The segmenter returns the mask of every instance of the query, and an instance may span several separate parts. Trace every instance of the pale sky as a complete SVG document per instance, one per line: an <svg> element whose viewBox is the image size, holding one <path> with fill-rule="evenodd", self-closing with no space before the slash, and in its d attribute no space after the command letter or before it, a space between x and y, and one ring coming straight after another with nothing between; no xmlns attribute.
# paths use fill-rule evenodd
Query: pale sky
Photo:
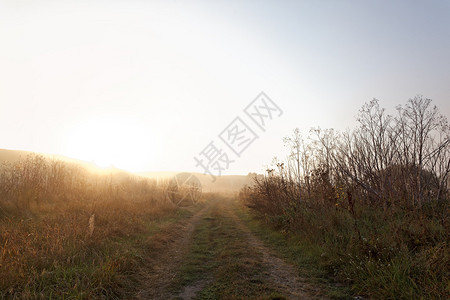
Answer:
<svg viewBox="0 0 450 300"><path fill-rule="evenodd" d="M228 152L217 136L236 117L246 118L242 110L263 90L283 111L283 115L267 124L267 132L256 132L259 136L223 174L246 174L251 171L261 172L274 156L280 156L283 150L282 138L298 127L305 133L312 127L343 129L354 126L356 113L363 103L376 98L393 113L396 106L419 94L432 99L444 115L450 117L450 1L182 1L92 0L86 1L0 0L0 148L28 150L63 155L134 171L199 171L193 158L212 141Z"/></svg>

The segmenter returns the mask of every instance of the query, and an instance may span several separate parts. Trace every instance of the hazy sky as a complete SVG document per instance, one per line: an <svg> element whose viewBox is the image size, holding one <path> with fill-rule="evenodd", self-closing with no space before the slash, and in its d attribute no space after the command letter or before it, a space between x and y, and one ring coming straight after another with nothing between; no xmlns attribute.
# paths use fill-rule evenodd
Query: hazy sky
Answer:
<svg viewBox="0 0 450 300"><path fill-rule="evenodd" d="M225 174L261 171L283 148L282 138L298 127L305 132L314 126L342 129L355 125L354 117L362 104L374 98L380 99L382 105L390 109L419 94L432 99L444 115L450 116L450 1L152 1L116 0L62 1L0 0L0 148L29 150L64 155L136 171L186 170L199 171L193 158L213 140L235 160ZM284 111L283 115L269 123L265 132L255 130L259 137L237 159L217 137L237 115L247 122L243 110L262 90Z"/></svg>

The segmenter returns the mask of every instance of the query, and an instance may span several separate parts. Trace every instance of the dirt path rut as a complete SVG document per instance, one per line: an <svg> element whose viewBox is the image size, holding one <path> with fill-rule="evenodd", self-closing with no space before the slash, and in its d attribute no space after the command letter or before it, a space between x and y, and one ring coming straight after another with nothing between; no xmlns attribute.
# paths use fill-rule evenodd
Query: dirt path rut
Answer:
<svg viewBox="0 0 450 300"><path fill-rule="evenodd" d="M154 256L148 258L146 266L142 273L142 283L143 289L137 293L137 299L325 299L324 295L300 276L298 269L285 261L258 238L235 213L236 206L229 200L212 201L188 220L173 225L157 234L151 238ZM199 255L205 258L199 263L195 259ZM190 276L195 279L190 282L185 280ZM181 274L189 270L189 274ZM204 265L210 266L205 269Z"/></svg>
<svg viewBox="0 0 450 300"><path fill-rule="evenodd" d="M277 256L276 253L264 245L262 241L254 235L251 231L234 212L229 205L224 208L224 212L234 221L236 225L248 242L249 247L252 247L254 250L262 255L263 263L268 271L265 274L266 280L277 290L289 299L324 299L324 295L319 290L307 283L305 279L299 276L298 269Z"/></svg>
<svg viewBox="0 0 450 300"><path fill-rule="evenodd" d="M154 256L147 258L147 264L149 267L142 272L142 280L143 289L137 293L137 299L169 299L173 297L168 290L179 269L187 252L190 251L188 247L192 238L192 234L197 224L209 207L207 205L188 220L175 224L169 228L151 237Z"/></svg>

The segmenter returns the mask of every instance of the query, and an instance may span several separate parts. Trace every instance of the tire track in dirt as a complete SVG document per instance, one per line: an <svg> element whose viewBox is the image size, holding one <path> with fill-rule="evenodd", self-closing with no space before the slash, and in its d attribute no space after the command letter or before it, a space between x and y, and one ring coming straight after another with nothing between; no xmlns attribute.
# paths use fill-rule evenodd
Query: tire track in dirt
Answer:
<svg viewBox="0 0 450 300"><path fill-rule="evenodd" d="M169 290L171 283L177 274L185 256L188 252L191 239L196 226L199 221L211 205L207 205L188 220L176 223L149 238L149 240L152 256L147 258L147 261L142 268L141 282L142 290L138 291L136 295L136 299L171 299L173 296Z"/></svg>
<svg viewBox="0 0 450 300"><path fill-rule="evenodd" d="M223 205L223 212L231 218L235 223L237 228L241 231L247 240L249 247L262 254L263 263L268 271L263 274L265 278L276 290L289 299L326 299L325 295L319 290L306 282L306 280L298 275L298 269L275 255L275 252L265 246L261 240L254 235L251 231L234 212L231 207L231 201L227 201L227 204Z"/></svg>
<svg viewBox="0 0 450 300"><path fill-rule="evenodd" d="M180 268L191 249L194 231L199 223L211 208L216 207L220 213L218 219L225 218L229 220L231 225L238 234L239 239L245 241L245 248L250 249L249 254L253 253L260 258L264 271L258 277L276 291L288 299L326 299L322 292L310 284L298 274L298 269L277 256L275 252L270 249L257 237L253 233L235 213L232 207L232 201L227 200L223 201L212 201L189 219L172 225L149 238L152 255L142 267L142 279L140 283L143 288L137 294L136 299L193 299L207 286L216 282L214 276L209 276L182 288L177 292L171 289L174 280L180 273ZM217 260L217 257L211 257L211 261Z"/></svg>

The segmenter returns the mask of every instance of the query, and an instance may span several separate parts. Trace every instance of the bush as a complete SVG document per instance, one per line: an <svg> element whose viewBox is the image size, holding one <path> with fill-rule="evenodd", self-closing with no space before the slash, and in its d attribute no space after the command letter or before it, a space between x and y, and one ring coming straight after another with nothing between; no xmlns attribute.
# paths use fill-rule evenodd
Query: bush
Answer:
<svg viewBox="0 0 450 300"><path fill-rule="evenodd" d="M356 294L362 294L375 298L446 298L450 295L448 278L449 250L448 186L450 170L450 133L447 121L431 104L431 100L417 97L408 102L405 107L398 107L398 117L388 116L375 99L363 106L358 116L359 128L341 134L332 130L313 129L311 137L305 143L298 129L285 141L291 152L286 162L275 161L275 168L267 170L267 174L256 178L253 186L244 188L240 194L240 200L277 229L285 231L307 243L322 249L320 259L332 274L351 284Z"/></svg>

